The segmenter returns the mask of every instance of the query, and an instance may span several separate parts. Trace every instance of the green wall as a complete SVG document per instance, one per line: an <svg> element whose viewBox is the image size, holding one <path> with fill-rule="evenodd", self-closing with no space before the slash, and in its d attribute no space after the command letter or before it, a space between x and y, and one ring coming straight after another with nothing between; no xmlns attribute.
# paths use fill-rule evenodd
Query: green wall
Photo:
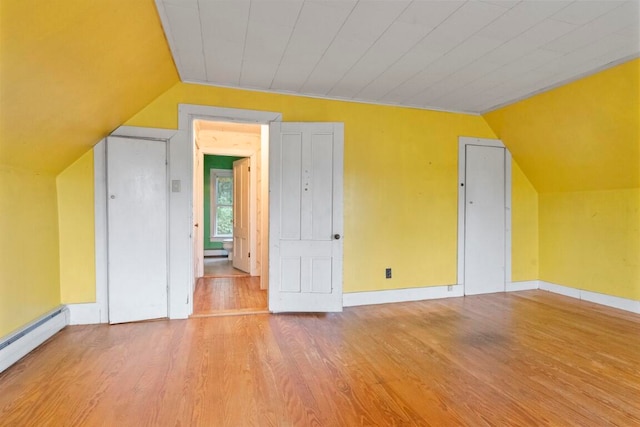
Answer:
<svg viewBox="0 0 640 427"><path fill-rule="evenodd" d="M203 163L204 167L204 183L203 187L204 195L203 201L204 207L204 250L217 249L222 249L222 242L210 242L210 206L211 202L210 197L211 193L210 184L210 169L225 169L229 170L233 169L233 162L243 157L241 157L210 155L204 155L204 159Z"/></svg>

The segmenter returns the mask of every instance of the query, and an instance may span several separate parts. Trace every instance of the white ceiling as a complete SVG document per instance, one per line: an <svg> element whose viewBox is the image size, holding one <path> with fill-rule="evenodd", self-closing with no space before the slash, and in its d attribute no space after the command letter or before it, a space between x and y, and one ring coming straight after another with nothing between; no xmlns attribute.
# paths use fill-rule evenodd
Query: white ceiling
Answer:
<svg viewBox="0 0 640 427"><path fill-rule="evenodd" d="M640 52L640 0L550 0L443 0L280 0L155 0L182 81L348 100L462 112L482 113L637 56Z"/></svg>

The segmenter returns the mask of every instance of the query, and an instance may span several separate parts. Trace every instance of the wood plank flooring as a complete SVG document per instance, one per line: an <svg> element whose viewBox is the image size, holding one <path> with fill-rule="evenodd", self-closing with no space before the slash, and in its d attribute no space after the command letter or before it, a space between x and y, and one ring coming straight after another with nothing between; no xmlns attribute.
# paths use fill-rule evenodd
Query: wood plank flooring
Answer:
<svg viewBox="0 0 640 427"><path fill-rule="evenodd" d="M194 313L192 317L232 315L255 313L264 313L268 312L267 290L260 290L260 277L252 277L247 273L234 268L231 261L226 258L210 257L204 257L204 277L198 279L194 293Z"/></svg>
<svg viewBox="0 0 640 427"><path fill-rule="evenodd" d="M250 276L248 273L234 268L231 261L230 261L225 257L205 257L203 261L203 269L204 277L246 277Z"/></svg>
<svg viewBox="0 0 640 427"><path fill-rule="evenodd" d="M235 314L267 311L267 290L260 290L260 277L244 276L246 277L206 277L198 279L194 293L194 317L209 315Z"/></svg>
<svg viewBox="0 0 640 427"><path fill-rule="evenodd" d="M49 425L116 426L354 426L358 425L505 426L633 426L640 425L640 316L540 291L525 292L348 308L343 313L235 316L113 325L71 326L0 375L0 425L15 426Z"/></svg>

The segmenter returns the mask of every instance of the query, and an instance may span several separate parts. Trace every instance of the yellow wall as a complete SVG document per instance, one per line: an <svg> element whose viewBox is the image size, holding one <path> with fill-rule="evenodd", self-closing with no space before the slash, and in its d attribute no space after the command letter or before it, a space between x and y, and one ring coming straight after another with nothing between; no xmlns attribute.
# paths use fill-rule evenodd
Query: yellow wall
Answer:
<svg viewBox="0 0 640 427"><path fill-rule="evenodd" d="M0 164L19 168L59 173L110 132L179 80L153 0L1 0L0 5L0 111ZM37 153L47 152L46 156Z"/></svg>
<svg viewBox="0 0 640 427"><path fill-rule="evenodd" d="M551 282L638 299L638 189L640 185L640 63L638 59L485 115L486 124L481 117L233 90L178 83L178 77L152 0L113 1L109 0L3 0L0 4L0 190L2 245L0 260L0 337L60 303L61 290L65 302L93 301L96 288L88 270L78 271L77 265L94 268L90 252L83 252L74 242L91 246L94 218L88 213L92 170L86 157L65 169L105 135L136 113L128 125L176 128L178 102L283 112L285 121L345 121L345 291L353 291L455 283L456 244L457 136L501 137L516 159L513 175L513 280L531 280L539 268L539 277ZM394 268L394 280L383 280L385 266ZM539 264L537 268L535 231L539 226ZM56 174L63 171L58 180L59 193L56 197ZM539 209L539 225L533 212Z"/></svg>
<svg viewBox="0 0 640 427"><path fill-rule="evenodd" d="M640 279L638 263L640 259L638 197L640 185L640 58L631 61L487 114L483 117L509 149L539 196L539 279L553 283L633 299L640 299ZM517 215L514 205L514 222ZM514 224L514 241L517 230Z"/></svg>
<svg viewBox="0 0 640 427"><path fill-rule="evenodd" d="M522 171L517 163L513 160L512 165L512 281L523 281L538 280L539 276L538 211L538 194Z"/></svg>
<svg viewBox="0 0 640 427"><path fill-rule="evenodd" d="M206 105L282 112L284 121L339 121L345 123L344 220L344 290L348 292L450 284L456 283L457 196L457 164L458 136L495 137L481 117L476 116L343 102L211 87L179 83L157 99L125 124L135 126L176 128L178 103ZM394 279L386 280L383 275L386 267L393 267Z"/></svg>
<svg viewBox="0 0 640 427"><path fill-rule="evenodd" d="M540 278L546 281L572 287L631 299L640 300L640 189L540 194Z"/></svg>
<svg viewBox="0 0 640 427"><path fill-rule="evenodd" d="M0 166L2 172L0 187L2 252L0 262L0 336L36 318L60 302L60 274L65 302L92 300L95 289L91 282L81 286L92 273L93 261L88 262L91 254L80 249L93 234L93 214L72 216L89 199L75 200L72 192L76 186L87 188L85 176L77 183L70 183L69 176L80 172L74 170L60 176L61 205L60 243L64 259L59 259L56 176L110 132L179 80L153 0L1 0L0 5ZM74 271L73 262L81 262L82 271ZM86 163L82 173L90 173Z"/></svg>
<svg viewBox="0 0 640 427"><path fill-rule="evenodd" d="M640 187L640 59L636 59L484 115L486 121L507 146L527 177L539 192L589 191Z"/></svg>
<svg viewBox="0 0 640 427"><path fill-rule="evenodd" d="M56 187L55 176L49 174L37 173L0 166L0 234L2 241L0 248L0 338L31 321L60 304L58 256L58 226L56 204Z"/></svg>
<svg viewBox="0 0 640 427"><path fill-rule="evenodd" d="M60 264L60 291L62 303L79 303L95 301L95 245L94 222L94 175L93 150L90 150L56 177L57 188Z"/></svg>

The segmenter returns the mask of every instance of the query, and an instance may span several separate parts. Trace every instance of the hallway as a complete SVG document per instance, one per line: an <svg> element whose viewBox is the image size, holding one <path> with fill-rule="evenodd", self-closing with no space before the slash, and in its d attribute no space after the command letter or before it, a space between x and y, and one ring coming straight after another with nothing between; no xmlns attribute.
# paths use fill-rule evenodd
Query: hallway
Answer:
<svg viewBox="0 0 640 427"><path fill-rule="evenodd" d="M205 257L203 263L204 277L241 277L245 276L249 278L249 274L233 267L232 262L225 257Z"/></svg>
<svg viewBox="0 0 640 427"><path fill-rule="evenodd" d="M232 263L225 258L204 259L204 277L198 279L194 295L194 312L192 317L200 317L268 312L267 291L260 289L260 276L251 277L246 273L232 267Z"/></svg>

